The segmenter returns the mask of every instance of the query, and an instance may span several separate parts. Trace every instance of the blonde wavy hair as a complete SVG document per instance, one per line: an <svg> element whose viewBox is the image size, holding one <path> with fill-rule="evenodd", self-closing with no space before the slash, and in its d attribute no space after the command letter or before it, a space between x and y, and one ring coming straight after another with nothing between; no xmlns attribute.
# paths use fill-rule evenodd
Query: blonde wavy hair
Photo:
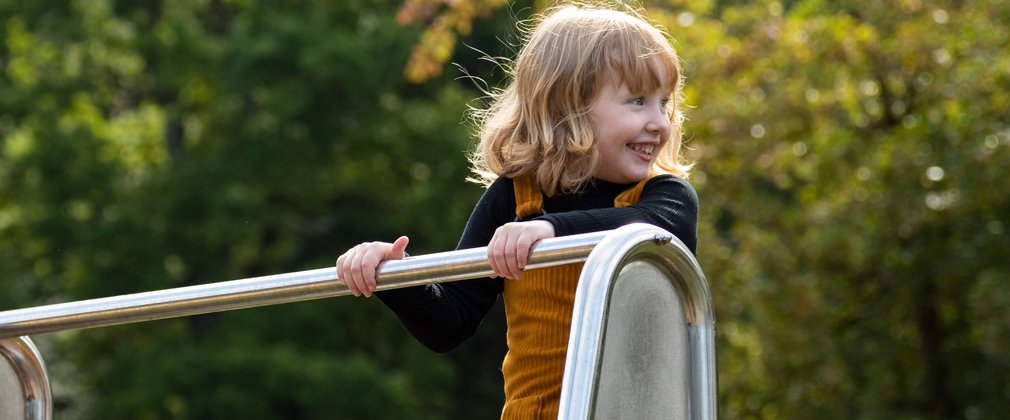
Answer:
<svg viewBox="0 0 1010 420"><path fill-rule="evenodd" d="M596 173L600 160L589 111L603 84L616 80L625 82L634 93L660 89L670 92L671 135L650 171L654 173L666 173L686 178L691 167L680 160L682 115L679 109L683 84L678 56L663 32L648 23L637 13L582 6L559 6L543 14L514 62L511 82L505 89L491 93L491 105L485 109L474 109L471 114L479 129L479 143L469 156L473 175L468 180L487 186L500 176L513 177L530 173L547 196L578 191Z"/></svg>

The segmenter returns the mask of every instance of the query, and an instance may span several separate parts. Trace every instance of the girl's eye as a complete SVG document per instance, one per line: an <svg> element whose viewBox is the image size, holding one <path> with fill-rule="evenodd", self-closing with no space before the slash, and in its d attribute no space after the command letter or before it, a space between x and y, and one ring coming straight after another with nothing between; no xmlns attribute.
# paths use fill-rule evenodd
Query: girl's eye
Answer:
<svg viewBox="0 0 1010 420"><path fill-rule="evenodd" d="M637 97L632 99L632 103L635 105L639 106L644 105L644 98L640 97Z"/></svg>

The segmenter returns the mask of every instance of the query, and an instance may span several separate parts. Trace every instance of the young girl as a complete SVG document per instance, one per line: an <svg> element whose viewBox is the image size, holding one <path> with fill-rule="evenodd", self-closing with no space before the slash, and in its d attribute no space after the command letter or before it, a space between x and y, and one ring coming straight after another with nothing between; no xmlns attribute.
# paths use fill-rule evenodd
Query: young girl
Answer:
<svg viewBox="0 0 1010 420"><path fill-rule="evenodd" d="M622 12L578 7L559 7L543 16L515 61L512 84L495 96L492 106L476 114L480 127L480 144L470 157L476 180L488 187L469 219L457 249L487 246L489 262L497 277L386 291L377 294L418 340L435 351L449 351L471 336L500 293L506 306L508 352L502 365L506 400L501 418L556 418L575 292L581 264L523 271L532 245L545 238L613 229L634 222L648 222L670 231L695 252L698 203L695 191L685 179L689 168L680 161L682 115L677 111L682 83L678 58L663 33L639 17ZM408 239L402 236L392 243L375 242L359 244L338 258L336 265L339 277L355 296L371 296L375 289L375 272L380 261L403 258Z"/></svg>

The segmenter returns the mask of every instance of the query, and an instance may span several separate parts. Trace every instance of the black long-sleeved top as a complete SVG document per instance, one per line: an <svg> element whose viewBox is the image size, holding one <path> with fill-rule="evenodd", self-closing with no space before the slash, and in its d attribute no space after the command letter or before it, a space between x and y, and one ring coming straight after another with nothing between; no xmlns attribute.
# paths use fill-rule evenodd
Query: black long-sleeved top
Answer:
<svg viewBox="0 0 1010 420"><path fill-rule="evenodd" d="M687 181L671 175L660 175L649 180L643 190L638 204L615 209L614 198L635 184L616 184L594 179L577 194L559 194L552 197L544 197L544 214L528 220L546 220L553 224L556 237L613 229L635 222L649 223L667 230L677 236L692 252L696 252L698 203L697 193ZM503 289L502 278L484 278L385 291L376 294L398 317L415 338L432 350L442 352L451 350L473 335L483 318L492 306ZM472 212L457 249L464 249L487 246L498 227L515 220L516 205L512 179L501 177L490 185Z"/></svg>

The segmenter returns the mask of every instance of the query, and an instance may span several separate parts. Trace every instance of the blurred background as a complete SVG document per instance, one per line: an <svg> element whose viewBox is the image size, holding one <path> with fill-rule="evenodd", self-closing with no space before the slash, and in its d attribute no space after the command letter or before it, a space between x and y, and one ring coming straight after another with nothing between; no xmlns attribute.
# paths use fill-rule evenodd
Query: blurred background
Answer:
<svg viewBox="0 0 1010 420"><path fill-rule="evenodd" d="M513 58L521 39L516 25L547 2L487 0L316 1L192 0L138 2L105 0L37 1L0 0L0 310L326 267L351 244L408 234L413 255L453 249L481 189L465 181L473 128L466 120L467 107L482 105L483 90L501 87L506 72L483 56ZM999 0L673 0L644 2L648 15L667 29L682 56L686 79L686 156L697 164L691 178L701 197L699 260L707 275L716 304L720 416L727 419L990 419L1004 416L1010 384L1010 115L1010 3ZM52 376L59 419L428 419L497 418L502 403L500 361L504 351L501 313L490 314L478 336L448 355L432 354L417 344L377 300L340 298L121 326L36 336Z"/></svg>

